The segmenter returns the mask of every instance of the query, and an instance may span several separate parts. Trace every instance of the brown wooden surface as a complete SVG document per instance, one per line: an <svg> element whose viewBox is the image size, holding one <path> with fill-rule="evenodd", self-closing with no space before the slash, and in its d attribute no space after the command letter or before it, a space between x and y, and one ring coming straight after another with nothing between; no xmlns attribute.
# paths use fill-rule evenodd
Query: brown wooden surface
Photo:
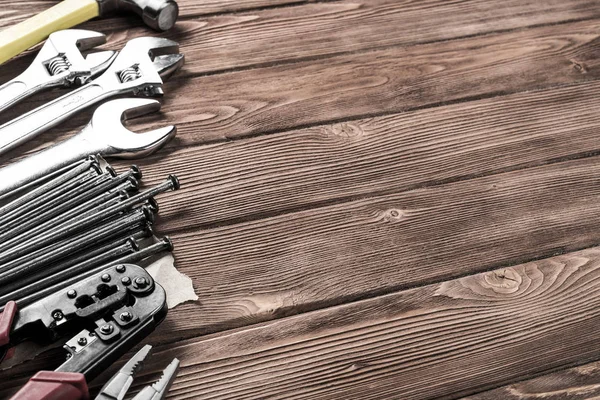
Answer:
<svg viewBox="0 0 600 400"><path fill-rule="evenodd" d="M526 381L516 383L468 397L462 400L493 400L497 399L516 400L531 400L543 398L549 400L571 400L598 399L600 395L600 362L594 362L565 370L562 370Z"/></svg>
<svg viewBox="0 0 600 400"><path fill-rule="evenodd" d="M596 364L566 369L600 359L598 277L600 261L600 180L600 81L600 9L595 1L440 1L286 1L180 1L182 18L176 30L165 35L180 42L188 64L165 87L163 114L141 119L135 129L176 123L179 136L158 154L139 162L149 185L170 172L180 175L183 190L163 196L157 230L174 238L177 267L192 278L200 301L177 307L149 340L160 350L142 380L148 381L173 355L182 358L182 370L169 398L184 399L416 399L468 397L472 399L578 399L598 396ZM151 34L135 18L120 17L88 22L84 28L103 30L110 36L106 48L117 48L133 37ZM7 26L57 2L48 0L15 2L0 0L0 27ZM50 367L55 354L51 352L1 375L0 396L8 394L37 368ZM17 158L75 132L89 117L89 110L9 155ZM32 60L32 51L0 67L0 82L14 76ZM61 93L57 90L29 101L0 117L2 122Z"/></svg>

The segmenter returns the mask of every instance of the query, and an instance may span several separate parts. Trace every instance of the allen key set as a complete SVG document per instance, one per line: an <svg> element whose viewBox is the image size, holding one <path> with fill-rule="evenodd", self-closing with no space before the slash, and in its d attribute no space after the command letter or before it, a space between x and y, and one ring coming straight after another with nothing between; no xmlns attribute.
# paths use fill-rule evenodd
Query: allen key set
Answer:
<svg viewBox="0 0 600 400"><path fill-rule="evenodd" d="M137 345L163 321L167 313L166 292L140 264L158 254L174 250L169 237L157 239L153 230L154 219L159 210L155 196L180 189L176 175L168 175L163 183L141 191L142 172L135 164L125 171L115 171L105 160L112 158L136 159L152 154L176 135L176 127L169 126L141 133L133 133L124 126L125 121L160 110L161 102L146 97L163 95L162 83L183 65L184 58L177 43L167 39L148 37L132 39L120 50L82 54L107 41L103 34L82 30L65 30L51 34L30 67L16 78L0 87L0 112L41 91L57 87L78 87L58 98L0 126L0 154L12 150L31 138L59 124L85 108L99 104L90 122L71 138L0 169L0 364L27 342L45 345L61 341L66 355L55 371L40 371L12 398L22 400L89 399L88 382ZM96 399L123 399L151 348L147 345L132 357L100 391ZM175 359L165 369L160 379L137 394L135 400L164 399L177 373L179 361ZM117 95L119 99L101 103ZM121 98L125 94L136 98Z"/></svg>

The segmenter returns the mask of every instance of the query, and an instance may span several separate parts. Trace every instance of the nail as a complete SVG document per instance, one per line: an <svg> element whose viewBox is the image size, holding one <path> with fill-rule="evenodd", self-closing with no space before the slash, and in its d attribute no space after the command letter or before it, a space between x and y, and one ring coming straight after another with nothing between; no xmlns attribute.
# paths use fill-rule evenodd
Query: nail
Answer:
<svg viewBox="0 0 600 400"><path fill-rule="evenodd" d="M116 236L128 235L131 231L148 223L148 215L153 216L152 212L145 207L133 211L132 213L107 221L104 225L89 232L85 232L58 244L54 244L48 248L27 251L25 255L19 258L11 260L0 265L0 286L24 276L31 274L49 263L60 260L66 256L76 253L103 241L112 239Z"/></svg>
<svg viewBox="0 0 600 400"><path fill-rule="evenodd" d="M173 243L169 237L165 237L160 242L150 246L132 254L122 257L110 263L96 267L83 273L78 274L74 278L67 279L45 289L42 289L32 294L15 300L17 304L21 308L49 295L70 286L79 281L115 265L134 263L142 260L165 251L173 251Z"/></svg>
<svg viewBox="0 0 600 400"><path fill-rule="evenodd" d="M4 242L3 235L13 229L17 228L23 232L23 225L34 226L38 226L52 218L74 208L78 205L117 187L124 182L127 182L137 172L131 169L126 172L116 177L110 177L107 175L102 175L92 180L86 182L68 192L49 201L41 208L36 209L24 214L3 226L3 233L0 237L0 242Z"/></svg>
<svg viewBox="0 0 600 400"><path fill-rule="evenodd" d="M74 221L67 222L52 230L51 234L42 235L35 238L20 246L7 249L0 254L0 263L4 263L10 260L21 257L29 252L37 250L45 246L81 231L119 212L127 210L151 197L155 196L166 191L179 189L179 182L174 175L170 175L165 183L163 183L136 195L119 204L115 205L97 213Z"/></svg>
<svg viewBox="0 0 600 400"><path fill-rule="evenodd" d="M87 161L61 175L38 188L31 191L0 208L0 222L7 222L16 216L20 215L19 210L33 202L41 198L47 198L54 192L59 190L63 187L71 184L86 176L94 174L97 176L96 164L92 162Z"/></svg>

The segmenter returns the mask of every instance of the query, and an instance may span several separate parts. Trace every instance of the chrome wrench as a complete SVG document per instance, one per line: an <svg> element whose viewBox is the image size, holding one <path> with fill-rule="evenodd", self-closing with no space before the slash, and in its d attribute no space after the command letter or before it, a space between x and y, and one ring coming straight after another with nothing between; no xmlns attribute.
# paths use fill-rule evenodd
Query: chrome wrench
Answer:
<svg viewBox="0 0 600 400"><path fill-rule="evenodd" d="M162 95L162 88L163 80L171 76L184 62L184 55L178 54L179 48L177 43L167 39L147 37L130 40L108 68L100 77L81 87L20 117L0 126L0 155L20 144L57 125L79 111L112 96L127 94L151 96Z"/></svg>
<svg viewBox="0 0 600 400"><path fill-rule="evenodd" d="M0 169L0 195L12 192L27 184L88 156L97 154L104 157L125 158L139 158L153 153L173 137L176 133L176 129L173 125L140 134L134 133L125 128L123 121L153 112L159 111L161 104L155 99L129 98L110 101L98 107L88 125L76 135L67 140L15 163Z"/></svg>
<svg viewBox="0 0 600 400"><path fill-rule="evenodd" d="M20 75L8 82L0 86L0 112L8 108L37 92L54 87L63 86L82 85L103 72L110 66L116 56L116 52L110 51L92 53L85 57L80 53L107 42L105 35L93 31L72 29L52 33L30 66Z"/></svg>

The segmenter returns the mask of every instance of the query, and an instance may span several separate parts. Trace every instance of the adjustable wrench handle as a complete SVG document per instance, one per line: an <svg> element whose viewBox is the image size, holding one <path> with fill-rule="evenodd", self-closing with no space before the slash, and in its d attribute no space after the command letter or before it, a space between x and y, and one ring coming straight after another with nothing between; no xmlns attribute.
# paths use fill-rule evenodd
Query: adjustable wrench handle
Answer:
<svg viewBox="0 0 600 400"><path fill-rule="evenodd" d="M34 61L34 63L17 77L0 86L0 112L38 91L44 88L48 87L58 86L60 81L54 80L43 64Z"/></svg>
<svg viewBox="0 0 600 400"><path fill-rule="evenodd" d="M62 122L80 110L94 104L110 95L102 86L92 82L73 91L65 95L5 124L0 127L0 155Z"/></svg>
<svg viewBox="0 0 600 400"><path fill-rule="evenodd" d="M0 87L0 112L3 111L21 100L29 95L29 93L33 92L24 82L15 79L6 83Z"/></svg>
<svg viewBox="0 0 600 400"><path fill-rule="evenodd" d="M50 174L65 166L82 159L90 155L100 153L106 156L107 150L107 146L94 141L94 136L87 133L92 129L88 125L84 130L67 140L19 161L0 169L0 196L11 192L27 184Z"/></svg>
<svg viewBox="0 0 600 400"><path fill-rule="evenodd" d="M34 64L21 74L15 78L0 86L0 113L20 101L42 89L59 85L60 80L53 80L49 74L41 64Z"/></svg>

